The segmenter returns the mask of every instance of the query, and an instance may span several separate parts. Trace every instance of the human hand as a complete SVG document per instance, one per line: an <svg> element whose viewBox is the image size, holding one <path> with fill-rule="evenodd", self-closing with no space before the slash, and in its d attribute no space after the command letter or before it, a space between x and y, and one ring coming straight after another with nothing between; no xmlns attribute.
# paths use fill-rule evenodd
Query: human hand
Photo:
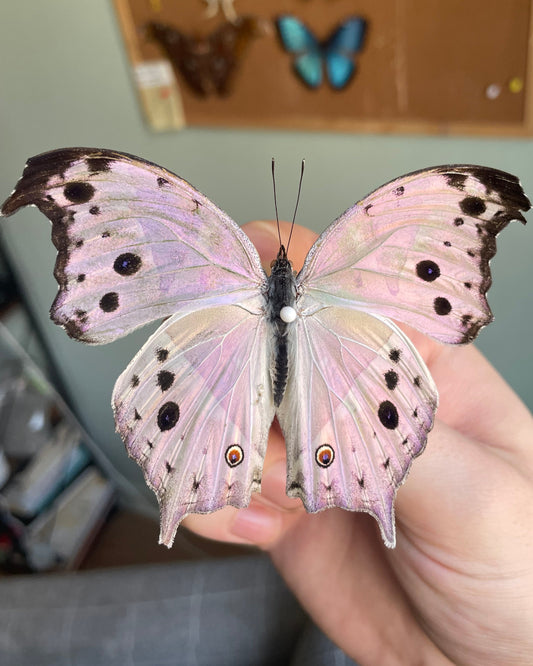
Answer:
<svg viewBox="0 0 533 666"><path fill-rule="evenodd" d="M383 546L375 520L366 514L333 509L312 515L306 513L300 501L285 495L285 446L279 427L272 427L264 469L261 495L255 493L248 508L238 511L230 506L209 516L190 515L184 522L188 528L207 537L229 542L256 544L266 550L299 601L325 633L351 657L365 666L376 664L532 664L533 655L533 419L524 405L474 346L454 347L437 344L416 331L402 327L420 351L439 389L440 401L435 427L430 434L426 451L415 463L396 500L397 547L392 551ZM268 266L279 248L274 223L257 222L244 226ZM299 268L315 236L311 231L296 226L290 252L295 268Z"/></svg>

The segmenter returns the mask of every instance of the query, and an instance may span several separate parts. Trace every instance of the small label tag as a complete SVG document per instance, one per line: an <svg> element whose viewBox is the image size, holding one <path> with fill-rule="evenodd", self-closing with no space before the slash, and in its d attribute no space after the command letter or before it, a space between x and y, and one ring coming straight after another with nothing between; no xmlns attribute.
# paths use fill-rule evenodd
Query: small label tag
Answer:
<svg viewBox="0 0 533 666"><path fill-rule="evenodd" d="M174 77L172 68L170 64L167 60L159 60L155 61L145 61L135 66L134 71L135 77L137 84L141 89L154 88L171 85L174 81Z"/></svg>

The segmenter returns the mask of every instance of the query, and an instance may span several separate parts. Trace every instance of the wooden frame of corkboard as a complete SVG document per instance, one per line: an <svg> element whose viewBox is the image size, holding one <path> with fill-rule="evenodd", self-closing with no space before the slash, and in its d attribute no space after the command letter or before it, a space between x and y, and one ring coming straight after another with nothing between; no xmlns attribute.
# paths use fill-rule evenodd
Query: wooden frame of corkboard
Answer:
<svg viewBox="0 0 533 666"><path fill-rule="evenodd" d="M239 62L229 95L198 97L176 73L159 44L147 38L145 26L151 21L173 26L186 35L208 36L226 20L222 12L208 19L203 0L113 0L148 125L157 130L176 129L185 126L288 128L301 130L518 136L533 136L533 73L532 0L445 0L234 0L238 16L252 15L260 20L260 34L253 38ZM336 92L326 82L316 90L307 89L292 71L292 56L283 50L275 29L275 16L289 13L303 20L320 40L326 38L340 22L353 15L364 17L369 25L363 48L355 57L357 73L346 88Z"/></svg>

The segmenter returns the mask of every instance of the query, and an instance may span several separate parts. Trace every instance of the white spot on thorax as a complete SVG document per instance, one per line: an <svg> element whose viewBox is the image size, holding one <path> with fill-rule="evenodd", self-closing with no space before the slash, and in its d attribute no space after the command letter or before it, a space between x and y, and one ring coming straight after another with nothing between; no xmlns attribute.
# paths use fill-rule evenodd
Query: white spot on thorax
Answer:
<svg viewBox="0 0 533 666"><path fill-rule="evenodd" d="M290 323L294 321L297 315L296 311L293 307L289 306L284 306L280 311L279 315L281 320L286 323Z"/></svg>

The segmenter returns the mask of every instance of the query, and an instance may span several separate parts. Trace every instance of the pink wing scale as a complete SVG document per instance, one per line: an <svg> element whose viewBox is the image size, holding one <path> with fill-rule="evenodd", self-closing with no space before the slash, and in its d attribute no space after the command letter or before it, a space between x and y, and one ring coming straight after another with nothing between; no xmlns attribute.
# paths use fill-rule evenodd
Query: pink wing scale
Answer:
<svg viewBox="0 0 533 666"><path fill-rule="evenodd" d="M25 205L35 204L51 219L53 240L58 250L55 274L60 288L51 310L53 321L63 326L71 336L93 344L109 342L149 322L175 313L195 310L214 304L239 302L255 295L265 279L256 250L246 236L227 215L183 180L161 168L121 153L91 149L71 149L52 152L30 159L16 189L1 210L7 216Z"/></svg>
<svg viewBox="0 0 533 666"><path fill-rule="evenodd" d="M309 316L317 308L311 297L302 302L301 318L297 320L290 378L285 396L278 412L278 417L287 442L288 474L287 493L302 499L307 511L314 512L333 506L370 513L378 519L386 544L392 546L395 540L393 503L396 492L406 476L412 461L424 449L427 434L431 428L438 399L437 392L428 370L409 340L391 323L362 312L334 307L325 308ZM324 444L332 447L335 457L330 465L321 468L316 459L317 452ZM298 379L305 375L305 383Z"/></svg>
<svg viewBox="0 0 533 666"><path fill-rule="evenodd" d="M259 315L235 306L220 306L191 314L175 316L165 322L148 341L118 380L113 393L113 402L117 427L125 442L129 454L142 467L146 481L156 494L161 506L161 542L170 546L180 521L189 513L209 513L229 504L238 507L247 506L252 492L259 489L268 432L274 413L270 388L266 383L270 351L265 322ZM161 429L159 414L169 404L178 406L172 408L178 417L175 424L167 430ZM233 468L226 460L226 451L235 444L242 449L243 460Z"/></svg>
<svg viewBox="0 0 533 666"><path fill-rule="evenodd" d="M313 246L298 279L302 291L313 295L318 301L377 313L402 321L443 342L454 343L470 342L493 317L485 297L491 282L489 262L496 250L495 236L513 219L525 221L520 211L529 209L529 203L516 179L508 174L480 167L454 166L435 168L398 179L374 192L348 211L329 227Z"/></svg>

